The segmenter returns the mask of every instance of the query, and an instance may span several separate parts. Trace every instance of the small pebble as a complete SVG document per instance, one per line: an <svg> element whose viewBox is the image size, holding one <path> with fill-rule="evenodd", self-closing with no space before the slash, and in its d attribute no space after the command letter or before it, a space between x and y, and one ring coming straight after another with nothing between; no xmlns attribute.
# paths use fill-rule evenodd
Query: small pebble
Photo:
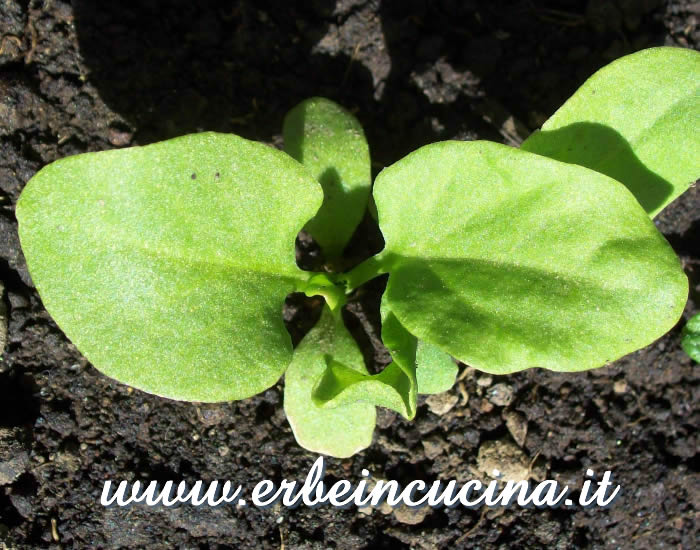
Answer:
<svg viewBox="0 0 700 550"><path fill-rule="evenodd" d="M441 454L447 446L446 442L440 437L435 436L429 438L422 441L422 443L426 457L430 460L434 459Z"/></svg>
<svg viewBox="0 0 700 550"><path fill-rule="evenodd" d="M513 411L508 411L503 413L503 417L505 421L508 430L516 443L521 447L523 446L526 439L528 427L527 420L523 414Z"/></svg>
<svg viewBox="0 0 700 550"><path fill-rule="evenodd" d="M405 505L401 505L395 509L393 513L397 521L404 524L411 525L416 525L422 523L431 509L427 506L423 506L419 508L410 507Z"/></svg>
<svg viewBox="0 0 700 550"><path fill-rule="evenodd" d="M426 403L431 411L435 414L441 416L452 410L459 400L457 396L447 392L444 393L431 395L426 399Z"/></svg>
<svg viewBox="0 0 700 550"><path fill-rule="evenodd" d="M133 134L127 131L120 130L116 128L110 127L108 131L108 137L110 144L116 147L120 147L128 145L132 141Z"/></svg>
<svg viewBox="0 0 700 550"><path fill-rule="evenodd" d="M488 397L490 402L497 406L508 406L512 402L514 393L512 387L504 383L500 383L495 385L488 390Z"/></svg>

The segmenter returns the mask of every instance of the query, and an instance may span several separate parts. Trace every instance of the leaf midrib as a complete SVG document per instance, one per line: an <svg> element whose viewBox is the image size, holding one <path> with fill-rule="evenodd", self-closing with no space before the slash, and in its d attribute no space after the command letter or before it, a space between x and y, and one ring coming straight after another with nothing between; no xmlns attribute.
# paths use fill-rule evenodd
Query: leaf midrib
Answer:
<svg viewBox="0 0 700 550"><path fill-rule="evenodd" d="M117 245L114 249L120 249L127 253L133 250L138 250L148 256L160 258L171 261L175 265L180 264L185 265L189 263L203 264L222 271L228 271L243 272L257 275L262 274L270 277L292 282L304 281L304 272L298 268L300 273L283 273L258 266L249 264L245 265L230 261L231 257L223 258L219 259L214 257L207 258L200 256L194 255L187 257L177 253L172 248L156 247L153 248L144 246L143 242L132 239L126 239L122 237L120 240L114 240L110 242Z"/></svg>

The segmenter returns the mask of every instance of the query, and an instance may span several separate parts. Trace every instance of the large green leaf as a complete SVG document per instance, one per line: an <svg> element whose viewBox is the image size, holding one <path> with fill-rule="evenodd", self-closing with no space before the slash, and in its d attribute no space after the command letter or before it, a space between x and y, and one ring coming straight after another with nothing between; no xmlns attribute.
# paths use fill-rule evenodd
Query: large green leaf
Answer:
<svg viewBox="0 0 700 550"><path fill-rule="evenodd" d="M537 131L522 144L522 149L562 161L588 167L625 183L652 218L700 176L700 133L697 128L700 117L700 53L686 49L664 47L644 50L621 58L598 71Z"/></svg>
<svg viewBox="0 0 700 550"><path fill-rule="evenodd" d="M324 98L312 98L304 101L292 109L285 118L283 129L285 151L305 166L320 182L324 191L324 202L316 215L305 227L317 241L328 259L335 259L340 256L362 218L367 207L371 184L371 169L369 151L362 127L354 116L336 103Z"/></svg>
<svg viewBox="0 0 700 550"><path fill-rule="evenodd" d="M292 346L281 316L284 298L308 277L295 264L294 238L306 221L314 215L322 200L320 185L296 162L281 151L231 135L206 133L191 135L148 146L73 156L48 165L27 184L17 205L20 237L31 275L48 311L81 352L103 373L143 390L175 399L205 401L241 399L255 394L274 384L292 359Z"/></svg>
<svg viewBox="0 0 700 550"><path fill-rule="evenodd" d="M474 367L494 373L507 373L535 366L564 371L595 368L646 345L670 329L679 318L687 297L687 281L676 255L628 190L616 181L593 171L490 142L443 142L421 148L379 174L374 193L386 246L381 259L390 271L385 301L407 331Z"/></svg>
<svg viewBox="0 0 700 550"><path fill-rule="evenodd" d="M352 402L333 408L323 408L316 405L312 398L312 392L326 370L328 361L336 361L354 372L367 375L362 355L352 337L344 326L338 310L334 315L326 305L319 322L305 337L294 352L294 358L285 374L284 409L298 443L308 450L342 458L353 455L371 444L376 418L376 411L373 405L361 402Z"/></svg>

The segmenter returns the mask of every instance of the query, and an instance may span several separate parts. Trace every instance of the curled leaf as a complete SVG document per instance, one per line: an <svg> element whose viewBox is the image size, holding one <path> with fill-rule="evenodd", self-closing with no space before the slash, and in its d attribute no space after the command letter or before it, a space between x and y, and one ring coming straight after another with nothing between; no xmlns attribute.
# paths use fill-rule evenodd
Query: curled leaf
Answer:
<svg viewBox="0 0 700 550"><path fill-rule="evenodd" d="M342 458L353 455L371 444L376 418L376 411L373 405L361 402L352 402L333 408L323 408L316 405L312 398L312 390L327 369L326 358L331 357L359 374L367 374L361 353L352 337L347 331L338 315L334 315L326 305L317 325L309 332L295 350L293 360L285 374L284 409L298 443L308 450Z"/></svg>
<svg viewBox="0 0 700 550"><path fill-rule="evenodd" d="M415 370L416 341L409 333L401 329L395 317L387 311L382 322L382 338L392 354L393 362L376 375L370 375L348 367L329 356L327 362L328 367L314 389L313 397L316 404L328 408L332 408L356 402L361 402L392 409L409 419L414 418L416 411L416 398L417 388Z"/></svg>
<svg viewBox="0 0 700 550"><path fill-rule="evenodd" d="M384 298L381 309L382 319L382 338L395 362L405 365L404 371L409 380L415 375L415 393L420 394L432 394L444 392L451 388L456 378L457 366L449 355L430 343L423 340L418 339L407 330L390 310ZM412 365L412 371L407 365Z"/></svg>

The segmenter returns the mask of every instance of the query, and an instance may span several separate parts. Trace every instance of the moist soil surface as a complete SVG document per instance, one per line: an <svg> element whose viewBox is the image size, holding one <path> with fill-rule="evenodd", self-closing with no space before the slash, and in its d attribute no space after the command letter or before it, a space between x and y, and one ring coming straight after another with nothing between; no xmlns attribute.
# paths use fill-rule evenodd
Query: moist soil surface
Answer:
<svg viewBox="0 0 700 550"><path fill-rule="evenodd" d="M215 405L175 402L142 393L101 375L75 349L45 311L28 274L18 241L14 205L25 182L46 163L72 154L147 143L204 129L231 132L279 146L283 114L303 98L326 95L352 110L365 127L376 172L421 145L444 139L489 139L515 145L536 128L595 70L623 54L654 45L698 48L700 3L684 0L507 2L320 0L298 3L267 0L223 2L162 1L124 2L2 0L0 10L0 286L9 329L0 367L0 544L2 548L339 548L346 549L521 548L693 548L698 538L698 369L679 346L681 324L698 309L700 192L694 187L657 217L657 224L677 252L690 279L690 298L682 322L659 341L604 368L572 375L535 369L507 376L488 376L462 365L457 386L442 396L421 400L413 423L382 409L372 446L348 460L328 459L327 478L359 480L364 467L377 477L401 481L480 478L493 465L581 487L586 469L612 472L623 493L610 508L508 509L358 509L254 507L105 508L98 503L104 480L231 480L249 488L260 479L303 479L316 456L297 446L282 409L282 382L252 399ZM378 301L384 281L378 279L355 294L345 314L374 370L388 363L378 339ZM296 343L318 315L318 302L290 297L285 315ZM381 235L367 218L348 250L349 264L382 248ZM314 245L304 237L297 242L300 265L320 262Z"/></svg>

